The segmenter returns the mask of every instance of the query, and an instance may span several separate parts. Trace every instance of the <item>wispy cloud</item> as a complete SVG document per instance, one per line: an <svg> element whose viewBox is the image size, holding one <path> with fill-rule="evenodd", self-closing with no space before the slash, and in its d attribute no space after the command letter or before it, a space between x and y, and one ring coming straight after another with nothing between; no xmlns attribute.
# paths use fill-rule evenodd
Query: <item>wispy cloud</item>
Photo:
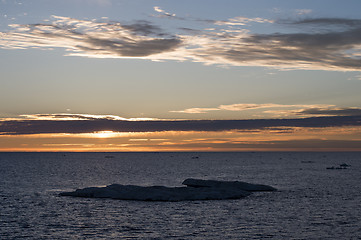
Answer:
<svg viewBox="0 0 361 240"><path fill-rule="evenodd" d="M100 22L85 20L79 20L66 17L53 16L54 21L50 23L22 25L14 24L10 26L16 30L8 33L2 33L0 44L3 48L7 48L14 49L18 48L23 49L34 47L46 48L57 47L65 48L69 55L75 55L91 57L143 57L169 51L177 47L181 42L177 37L171 36L166 36L161 32L160 28L142 20L132 24L122 24L115 22Z"/></svg>
<svg viewBox="0 0 361 240"><path fill-rule="evenodd" d="M272 114L276 117L298 117L296 116L305 117L310 117L315 116L319 117L324 116L361 116L361 108L355 107L351 107L339 108L332 105L327 106L327 105L322 106L310 105L309 107L296 109L281 109L267 110L263 112L265 113Z"/></svg>
<svg viewBox="0 0 361 240"><path fill-rule="evenodd" d="M310 18L299 20L276 21L260 18L248 18L240 16L223 21L215 20L204 20L202 28L191 31L175 28L182 31L177 33L164 32L159 26L147 21L139 21L132 24L126 24L111 21L101 22L94 20L81 20L67 17L53 16L51 20L44 23L23 25L13 23L13 31L0 33L0 47L8 49L24 49L36 47L46 49L57 47L65 48L67 55L100 58L139 58L157 61L168 60L200 62L206 64L212 64L236 66L260 66L287 70L288 69L326 70L343 71L361 71L361 19L329 18ZM287 24L288 27L296 27L298 32L294 33L286 32L282 33L264 34L251 33L244 25L252 22L263 24L273 24L280 26ZM165 16L174 17L175 15L166 12L159 7L153 9ZM206 31L203 25L208 24ZM312 26L312 31L308 28Z"/></svg>
<svg viewBox="0 0 361 240"><path fill-rule="evenodd" d="M57 113L55 114L26 114L20 115L18 116L22 119L29 120L50 120L61 121L88 120L110 120L131 121L143 121L158 120L160 119L150 118L124 118L119 116L113 115L103 115L85 114L81 114L61 113ZM0 122L5 120L4 119L0 119Z"/></svg>
<svg viewBox="0 0 361 240"><path fill-rule="evenodd" d="M188 108L188 109L176 111L171 111L169 112L182 113L196 114L201 113L206 113L210 111L217 111L222 109L219 108Z"/></svg>
<svg viewBox="0 0 361 240"><path fill-rule="evenodd" d="M211 111L244 111L257 109L262 110L262 114L271 114L275 118L287 118L302 117L302 118L315 116L319 117L326 116L361 116L361 108L357 107L347 107L341 108L334 105L318 104L305 105L299 104L290 105L284 104L277 104L271 103L259 104L241 103L238 104L221 105L217 107L213 108L190 108L182 110L176 111L170 111L175 113L196 114L203 114L207 113Z"/></svg>
<svg viewBox="0 0 361 240"><path fill-rule="evenodd" d="M222 110L237 111L241 111L253 109L258 109L262 108L263 109L268 108L266 109L273 108L301 108L320 107L327 107L331 105L293 105L281 104L267 103L265 104L237 104L225 105L221 105L218 107Z"/></svg>
<svg viewBox="0 0 361 240"><path fill-rule="evenodd" d="M272 23L275 21L273 20L261 18L248 18L239 16L239 17L232 18L228 20L224 21L214 21L214 24L217 25L229 25L233 26L246 25L246 24L251 22L262 23Z"/></svg>
<svg viewBox="0 0 361 240"><path fill-rule="evenodd" d="M327 27L344 26L357 29L361 28L361 19L354 19L336 18L308 18L304 19L295 21L285 21L284 23L294 24L307 25L316 25L320 26Z"/></svg>
<svg viewBox="0 0 361 240"><path fill-rule="evenodd" d="M306 15L312 13L312 9L297 9L295 10L296 14L301 15Z"/></svg>
<svg viewBox="0 0 361 240"><path fill-rule="evenodd" d="M320 104L308 105L296 105L278 104L270 103L260 104L244 103L240 103L238 104L221 105L215 108L191 108L183 110L176 111L172 111L170 112L181 113L188 113L192 114L199 113L206 113L210 111L218 111L222 110L229 111L242 111L256 109L271 109L280 108L282 109L286 108L290 108L291 110L286 111L289 113L293 113L294 116L296 112L297 113L300 113L300 111L304 111L306 109L324 109L329 108L335 106L333 105L324 105ZM285 110L280 110L283 111Z"/></svg>
<svg viewBox="0 0 361 240"><path fill-rule="evenodd" d="M157 6L155 6L154 9L155 11L162 14L163 15L170 17L175 17L176 15L177 14L173 14L169 13Z"/></svg>
<svg viewBox="0 0 361 240"><path fill-rule="evenodd" d="M315 108L305 109L301 111L297 112L297 114L302 115L309 115L328 116L361 116L361 108L355 108L357 107L353 108Z"/></svg>

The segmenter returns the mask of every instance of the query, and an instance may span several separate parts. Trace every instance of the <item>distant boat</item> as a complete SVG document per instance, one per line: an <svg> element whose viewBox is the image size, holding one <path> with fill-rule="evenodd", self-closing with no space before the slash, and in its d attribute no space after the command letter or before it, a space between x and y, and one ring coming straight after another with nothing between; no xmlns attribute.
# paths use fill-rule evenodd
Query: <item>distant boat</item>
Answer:
<svg viewBox="0 0 361 240"><path fill-rule="evenodd" d="M346 168L352 166L345 163L338 165L341 167L345 167Z"/></svg>
<svg viewBox="0 0 361 240"><path fill-rule="evenodd" d="M333 167L328 167L325 169L334 170L348 169L348 167L352 166L345 163L342 164L338 164L340 165L337 167L331 166Z"/></svg>

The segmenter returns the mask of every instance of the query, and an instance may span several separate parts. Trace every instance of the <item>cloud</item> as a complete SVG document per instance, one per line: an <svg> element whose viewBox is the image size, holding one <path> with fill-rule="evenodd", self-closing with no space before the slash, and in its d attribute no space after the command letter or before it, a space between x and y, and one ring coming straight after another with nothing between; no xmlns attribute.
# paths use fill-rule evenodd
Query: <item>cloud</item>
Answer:
<svg viewBox="0 0 361 240"><path fill-rule="evenodd" d="M78 56L98 58L135 58L148 59L156 61L171 60L200 62L206 64L213 64L231 66L259 66L287 70L297 69L316 70L349 71L361 71L361 19L331 18L308 18L300 20L290 20L276 21L260 18L248 18L240 16L225 21L209 20L203 20L202 29L192 29L192 31L184 31L185 27L174 29L181 31L177 33L164 32L159 26L147 21L140 21L130 24L125 24L118 22L99 22L95 20L82 20L66 17L54 16L47 23L22 25L12 23L13 31L0 33L0 47L8 49L26 49L35 47L45 49L50 49L55 47L64 48L69 56ZM251 33L244 25L251 22L292 27L299 32L283 32L267 34ZM167 16L175 16L155 6L154 10ZM204 24L211 25L204 28Z"/></svg>
<svg viewBox="0 0 361 240"><path fill-rule="evenodd" d="M296 108L313 106L315 105L289 105L279 104L267 103L265 104L237 104L225 105L221 105L220 104L219 109L223 110L236 111L241 111L253 109L268 108Z"/></svg>
<svg viewBox="0 0 361 240"><path fill-rule="evenodd" d="M245 24L250 22L263 23L271 23L275 22L272 20L261 18L248 18L239 16L239 17L232 18L226 21L214 21L214 24L217 25L229 25L233 26L242 25L247 25Z"/></svg>
<svg viewBox="0 0 361 240"><path fill-rule="evenodd" d="M272 114L274 118L287 117L287 118L294 117L310 117L315 116L319 117L326 116L361 116L361 108L356 107L338 108L333 105L320 104L306 105L296 104L292 105L282 104L276 104L272 103L260 104L242 103L238 104L221 105L217 107L213 108L190 108L182 110L176 111L169 111L175 113L198 114L203 114L207 113L211 111L244 111L258 109L264 109L261 111L265 114Z"/></svg>
<svg viewBox="0 0 361 240"><path fill-rule="evenodd" d="M46 24L35 24L23 25L13 24L12 27L16 29L14 32L2 33L0 44L3 48L14 49L19 48L24 49L34 47L46 48L59 47L65 48L69 55L76 55L92 57L143 57L164 52L170 51L178 46L181 42L177 37L171 36L166 36L161 32L160 28L145 21L139 21L133 24L121 24L117 22L100 22L85 20L79 20L66 17L53 16L54 22Z"/></svg>
<svg viewBox="0 0 361 240"><path fill-rule="evenodd" d="M169 112L182 113L196 114L201 113L206 113L210 111L217 111L221 109L218 108L188 108L188 109L177 111L171 111Z"/></svg>
<svg viewBox="0 0 361 240"><path fill-rule="evenodd" d="M306 15L312 13L312 9L296 9L296 14L301 15Z"/></svg>
<svg viewBox="0 0 361 240"><path fill-rule="evenodd" d="M169 17L175 17L176 15L177 14L172 14L165 11L159 7L157 6L155 6L154 9L156 12L161 13L161 14L166 16Z"/></svg>
<svg viewBox="0 0 361 240"><path fill-rule="evenodd" d="M347 71L348 70L359 71L361 65L361 61L357 56L361 42L361 28L357 28L340 32L314 33L259 34L247 37L244 42L248 43L247 47L244 45L238 46L221 53L233 64L240 62L247 62L249 63L256 62L260 65L284 69L315 69ZM346 52L351 50L351 54Z"/></svg>
<svg viewBox="0 0 361 240"><path fill-rule="evenodd" d="M272 103L260 104L244 103L240 103L238 104L221 105L215 108L191 108L183 110L176 111L172 111L170 112L181 113L188 113L192 114L199 113L206 113L210 111L217 111L221 110L232 111L242 111L254 109L260 109L281 108L291 108L294 110L289 110L289 112L296 111L293 109L297 108L296 109L302 108L301 112L305 108L325 108L334 106L332 105L320 105L322 104L314 105L298 105L276 104ZM299 111L296 112L299 113Z"/></svg>
<svg viewBox="0 0 361 240"><path fill-rule="evenodd" d="M67 120L71 121L78 120L112 120L131 121L143 121L158 120L160 119L150 118L124 118L119 116L113 115L103 115L83 114L79 114L61 113L57 113L55 114L27 114L19 115L19 117L28 120L56 120L63 121ZM1 123L1 118L0 121Z"/></svg>
<svg viewBox="0 0 361 240"><path fill-rule="evenodd" d="M294 119L262 119L240 120L133 120L124 120L120 117L103 115L96 117L96 115L85 116L81 119L81 115L75 115L74 120L60 117L56 117L50 120L39 116L39 118L28 119L24 118L20 119L3 119L0 123L0 135L22 135L26 134L63 133L75 134L76 133L113 132L151 132L174 131L217 131L240 130L244 131L271 128L307 127L305 128L322 127L361 126L361 116L350 115L344 116L317 117Z"/></svg>
<svg viewBox="0 0 361 240"><path fill-rule="evenodd" d="M124 29L132 31L135 34L140 34L145 35L145 36L154 34L155 35L162 36L166 34L163 34L161 28L157 26L151 24L150 22L146 21L137 21L136 23L132 24L123 24L122 26ZM117 24L116 22L115 24Z"/></svg>
<svg viewBox="0 0 361 240"><path fill-rule="evenodd" d="M296 109L289 109L267 110L263 112L265 113L269 113L274 115L278 117L288 117L293 116L293 117L297 116L308 117L315 116L319 117L324 116L361 116L361 108L353 107L342 108L338 108L332 105L317 106L317 105L312 106L312 105L309 106L305 105L306 108Z"/></svg>
<svg viewBox="0 0 361 240"><path fill-rule="evenodd" d="M361 116L361 108L339 108L329 109L313 108L309 108L311 109L306 109L298 112L297 114L302 115L309 115L328 116Z"/></svg>
<svg viewBox="0 0 361 240"><path fill-rule="evenodd" d="M353 28L360 28L361 23L361 19L354 19L336 18L308 18L304 19L296 21L290 21L292 22L286 21L286 23L288 22L291 24L300 24L305 25L303 24L311 25L315 25L333 27L338 25L339 26L347 26Z"/></svg>

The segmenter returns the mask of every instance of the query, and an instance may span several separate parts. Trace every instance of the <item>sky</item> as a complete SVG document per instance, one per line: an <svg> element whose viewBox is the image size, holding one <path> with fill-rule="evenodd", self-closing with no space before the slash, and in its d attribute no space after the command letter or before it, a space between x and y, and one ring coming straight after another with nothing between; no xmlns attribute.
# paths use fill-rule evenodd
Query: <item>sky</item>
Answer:
<svg viewBox="0 0 361 240"><path fill-rule="evenodd" d="M307 0L299 1L277 0L185 0L181 1L163 0L0 0L0 151L361 151L361 0Z"/></svg>

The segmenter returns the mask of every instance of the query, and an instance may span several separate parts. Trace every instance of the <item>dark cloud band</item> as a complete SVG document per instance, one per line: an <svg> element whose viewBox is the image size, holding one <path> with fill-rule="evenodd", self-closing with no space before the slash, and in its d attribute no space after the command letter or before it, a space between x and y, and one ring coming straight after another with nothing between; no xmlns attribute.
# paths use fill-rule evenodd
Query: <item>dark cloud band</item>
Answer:
<svg viewBox="0 0 361 240"><path fill-rule="evenodd" d="M306 109L302 111L297 113L299 115L316 115L343 116L360 116L361 114L361 109L359 108L352 108L334 109L327 109L313 108L309 108L311 109Z"/></svg>
<svg viewBox="0 0 361 240"><path fill-rule="evenodd" d="M38 134L47 133L88 133L100 131L129 132L149 132L172 131L216 131L239 130L252 130L276 127L294 127L317 128L331 127L354 126L361 126L361 116L337 116L333 117L318 117L295 119L264 119L242 120L186 120L164 121L128 121L103 119L63 121L64 120L12 120L0 122L0 135L7 135Z"/></svg>

